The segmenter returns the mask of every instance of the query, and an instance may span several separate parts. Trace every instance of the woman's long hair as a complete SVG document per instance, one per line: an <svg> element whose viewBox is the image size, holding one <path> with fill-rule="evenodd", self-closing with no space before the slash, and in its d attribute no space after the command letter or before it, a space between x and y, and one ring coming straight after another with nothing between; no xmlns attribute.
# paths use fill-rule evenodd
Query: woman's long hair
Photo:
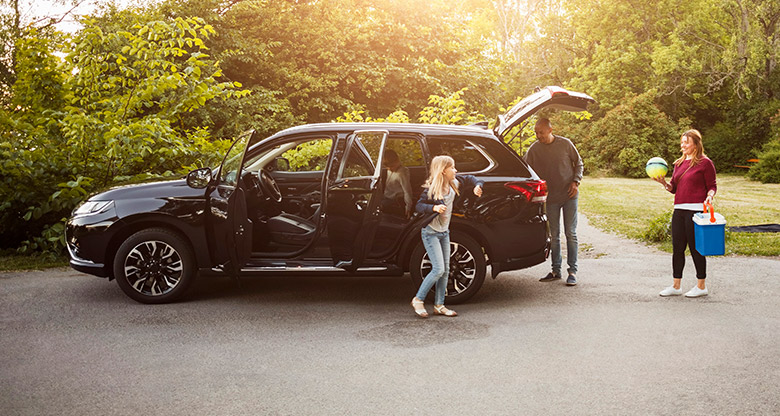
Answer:
<svg viewBox="0 0 780 416"><path fill-rule="evenodd" d="M681 137L687 137L689 141L693 143L695 147L695 151L691 159L690 166L696 166L700 162L703 157L705 157L703 146L701 133L698 130L692 129L685 132ZM681 157L674 161L674 165L677 166L682 163L685 159L687 155L682 155Z"/></svg>
<svg viewBox="0 0 780 416"><path fill-rule="evenodd" d="M448 183L445 178L444 174L444 170L450 167L454 167L455 162L452 157L444 155L440 155L433 158L430 169L430 175L423 186L428 187L428 197L431 199L443 199L445 195L449 192L447 188L451 187L458 196L458 183L456 179Z"/></svg>

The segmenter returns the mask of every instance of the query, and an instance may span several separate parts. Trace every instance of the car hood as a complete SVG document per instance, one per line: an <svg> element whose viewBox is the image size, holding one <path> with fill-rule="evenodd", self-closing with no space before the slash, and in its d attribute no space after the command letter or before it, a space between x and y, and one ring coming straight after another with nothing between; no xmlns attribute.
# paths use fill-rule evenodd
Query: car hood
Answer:
<svg viewBox="0 0 780 416"><path fill-rule="evenodd" d="M596 101L586 94L567 90L563 88L555 86L548 86L523 99L514 106L506 113L498 117L498 123L494 130L496 135L502 139L509 130L518 125L542 108L552 108L567 111L572 111L577 112L586 110L588 105Z"/></svg>
<svg viewBox="0 0 780 416"><path fill-rule="evenodd" d="M204 189L194 189L188 186L185 179L166 180L158 180L151 182L140 183L121 185L113 187L105 191L92 196L89 200L122 200L133 199L156 198L175 198L204 197Z"/></svg>

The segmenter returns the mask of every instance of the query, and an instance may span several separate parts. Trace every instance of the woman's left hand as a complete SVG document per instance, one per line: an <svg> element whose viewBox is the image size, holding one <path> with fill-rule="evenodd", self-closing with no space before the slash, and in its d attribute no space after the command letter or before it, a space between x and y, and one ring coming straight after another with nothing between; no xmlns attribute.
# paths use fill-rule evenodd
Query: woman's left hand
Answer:
<svg viewBox="0 0 780 416"><path fill-rule="evenodd" d="M483 192L481 186L477 185L479 186L475 186L473 191L474 193L477 197L481 197Z"/></svg>
<svg viewBox="0 0 780 416"><path fill-rule="evenodd" d="M705 204L712 205L713 200L713 196L708 194L704 202Z"/></svg>

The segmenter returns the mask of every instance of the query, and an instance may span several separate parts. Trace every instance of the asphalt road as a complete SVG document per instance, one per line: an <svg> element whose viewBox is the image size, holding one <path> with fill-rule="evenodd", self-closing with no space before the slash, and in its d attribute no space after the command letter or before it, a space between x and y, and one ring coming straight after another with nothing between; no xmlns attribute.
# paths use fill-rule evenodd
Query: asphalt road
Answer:
<svg viewBox="0 0 780 416"><path fill-rule="evenodd" d="M537 282L547 271L547 265L505 274L487 283L471 303L454 307L461 317L416 319L408 303L414 291L408 278L284 277L245 279L241 289L231 279L200 280L186 302L159 306L139 305L123 295L116 284L65 269L0 274L0 415L389 415L402 414L513 415L640 414L645 415L780 414L780 284L780 259L748 257L709 258L711 296L695 299L658 297L657 292L670 283L671 255L597 231L581 220L580 286ZM694 284L693 266L689 258L683 285L686 290Z"/></svg>

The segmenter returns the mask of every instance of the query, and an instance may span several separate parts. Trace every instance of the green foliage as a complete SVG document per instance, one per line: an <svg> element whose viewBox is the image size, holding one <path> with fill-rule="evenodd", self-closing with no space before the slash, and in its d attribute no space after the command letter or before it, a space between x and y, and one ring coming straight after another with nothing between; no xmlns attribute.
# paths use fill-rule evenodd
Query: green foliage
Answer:
<svg viewBox="0 0 780 416"><path fill-rule="evenodd" d="M69 64L78 70L69 81L68 105L62 124L67 143L79 157L82 170L86 175L97 179L99 185L105 185L120 177L131 176L139 172L159 173L170 172L184 173L182 166L204 161L205 155L197 145L207 143L203 138L204 129L188 135L176 128L180 116L202 106L213 98L243 97L249 91L234 91L240 84L216 81L222 75L218 65L203 52L206 48L203 40L214 33L214 29L199 18L177 18L171 21L155 21L132 26L131 30L106 33L92 22L87 22L87 26L74 41L73 50L67 57Z"/></svg>
<svg viewBox="0 0 780 416"><path fill-rule="evenodd" d="M0 243L0 248L15 247L27 237L39 234L61 219L66 214L55 210L68 210L59 199L52 200L51 196L64 176L70 173L67 154L62 147L62 137L58 122L58 117L64 104L64 76L58 69L57 59L49 51L59 45L54 38L30 29L24 37L16 39L15 47L16 61L15 81L8 106L0 109L0 233L4 237Z"/></svg>
<svg viewBox="0 0 780 416"><path fill-rule="evenodd" d="M221 74L218 63L204 53L206 47L203 40L214 34L213 29L200 18L174 19L133 25L127 30L105 31L88 20L84 30L68 45L56 44L57 37L42 36L32 29L16 40L15 81L9 106L0 110L0 179L0 229L4 237L1 247L19 247L20 252L46 251L62 253L64 249L64 221L73 208L91 192L124 180L184 173L194 167L217 164L230 142L223 140L212 141L209 131L203 128L181 129L181 116L216 98L241 98L249 92L236 90L238 83L217 81ZM64 48L69 49L65 64L54 57L51 51Z"/></svg>
<svg viewBox="0 0 780 416"><path fill-rule="evenodd" d="M397 110L389 115L385 118L374 118L368 115L364 116L366 112L363 110L353 110L353 111L345 113L337 118L336 122L348 123L349 122L378 122L409 123L410 120L407 113L402 110Z"/></svg>
<svg viewBox="0 0 780 416"><path fill-rule="evenodd" d="M671 241L671 226L673 210L670 209L652 220L642 234L642 239L645 241L658 243L662 242Z"/></svg>
<svg viewBox="0 0 780 416"><path fill-rule="evenodd" d="M303 143L283 153L282 157L286 158L289 162L291 171L323 171L327 163L327 158L332 147L332 139L323 139L321 140L315 140Z"/></svg>
<svg viewBox="0 0 780 416"><path fill-rule="evenodd" d="M679 137L687 128L689 120L685 119L676 124L654 104L652 91L642 95L626 99L625 103L616 107L590 126L579 148L588 172L600 171L618 175L638 178L645 176L645 163L652 157L662 157L670 163L678 157L679 149Z"/></svg>
<svg viewBox="0 0 780 416"><path fill-rule="evenodd" d="M716 123L710 128L703 131L705 151L716 164L717 171L736 171L741 169L732 167L736 165L745 165L747 159L753 158L757 152L773 137L780 137L773 132L769 119L780 111L780 100L769 100L746 103L737 106L725 116L723 120Z"/></svg>
<svg viewBox="0 0 780 416"><path fill-rule="evenodd" d="M772 127L771 132L771 138L756 155L760 161L750 168L748 176L764 183L780 183L780 109L771 120Z"/></svg>
<svg viewBox="0 0 780 416"><path fill-rule="evenodd" d="M780 138L767 143L758 154L759 163L751 167L748 176L753 179L761 181L763 183L780 183Z"/></svg>
<svg viewBox="0 0 780 416"><path fill-rule="evenodd" d="M428 105L421 110L418 117L418 122L426 124L449 124L453 125L462 124L468 124L483 120L486 117L473 113L469 114L466 110L466 103L463 97L468 88L464 88L446 97L442 97L437 95L431 95L428 100Z"/></svg>
<svg viewBox="0 0 780 416"><path fill-rule="evenodd" d="M389 114L399 109L415 114L426 105L429 96L465 86L475 92L467 95L469 100L483 107L495 106L495 101L486 98L502 92L497 84L502 68L495 57L480 52L490 47L490 40L474 33L465 15L471 13L470 4L436 0L422 3L410 0L380 0L368 3L358 0L336 0L327 2L272 0L250 0L234 3L206 0L169 2L162 7L178 15L188 15L193 10L224 10L208 18L220 35L208 43L225 68L225 78L240 82L255 94L253 103L233 107L232 117L226 118L217 112L198 112L202 119L215 124L215 131L241 121L267 134L295 124L333 120L354 110L375 114Z"/></svg>
<svg viewBox="0 0 780 416"><path fill-rule="evenodd" d="M749 173L756 178L772 178L778 137L768 121L778 111L780 92L780 3L757 0L714 2L708 0L641 2L628 0L588 3L566 0L551 2L524 0L507 2L469 1L363 0L302 1L276 0L170 0L122 10L108 3L84 21L87 26L64 44L61 36L22 21L7 9L0 10L0 215L1 249L27 241L41 248L56 235L56 227L74 203L56 184L76 182L88 193L122 180L182 173L195 166L215 165L231 138L252 127L265 135L296 124L331 120L363 122L379 121L466 124L494 117L511 99L528 95L535 86L561 85L588 93L599 101L591 110L593 122L563 112L550 115L556 132L574 140L586 161L586 170L640 177L647 158L658 155L671 162L679 154L677 143L681 131L692 125L704 133L706 151L721 172L759 153L762 161ZM535 138L531 118L511 144L521 155ZM66 63L52 55L54 50L68 52Z"/></svg>

